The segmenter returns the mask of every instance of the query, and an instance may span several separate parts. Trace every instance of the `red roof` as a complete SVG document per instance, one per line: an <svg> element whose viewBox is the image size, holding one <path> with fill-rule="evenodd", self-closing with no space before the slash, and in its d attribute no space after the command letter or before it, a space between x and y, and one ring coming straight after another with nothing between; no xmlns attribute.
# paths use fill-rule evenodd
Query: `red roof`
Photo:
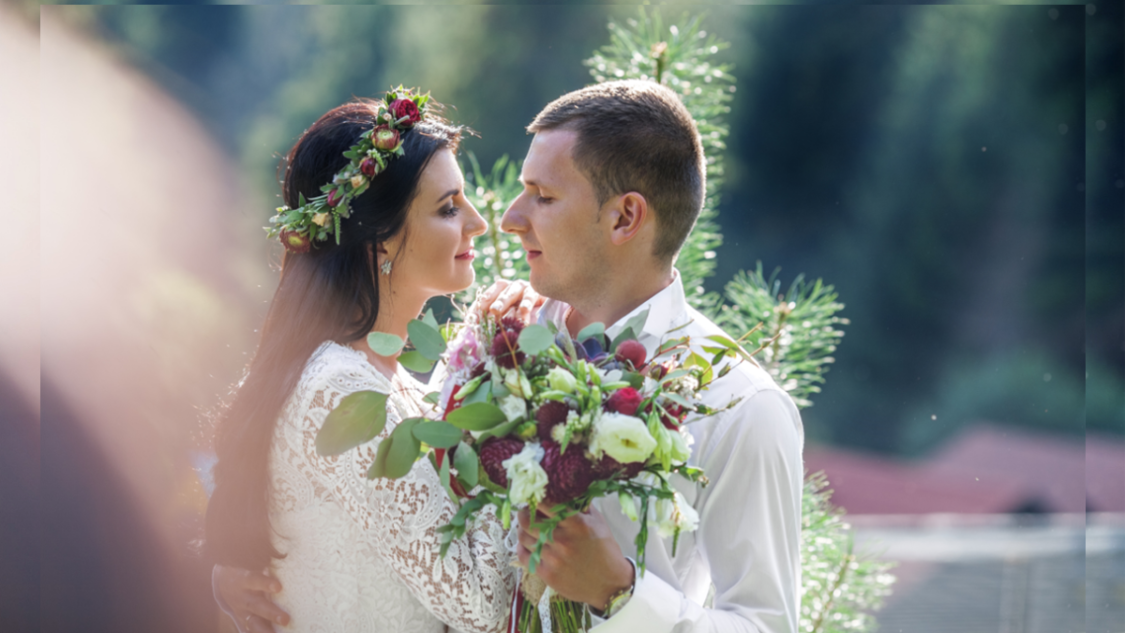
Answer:
<svg viewBox="0 0 1125 633"><path fill-rule="evenodd" d="M835 448L808 446L805 451L805 468L810 472L825 471L834 492L832 501L852 514L998 513L1028 511L1085 513L1088 497L1091 512L1125 511L1125 440L1091 435L1083 446L1081 440L983 424L974 425L926 459L915 463Z"/></svg>

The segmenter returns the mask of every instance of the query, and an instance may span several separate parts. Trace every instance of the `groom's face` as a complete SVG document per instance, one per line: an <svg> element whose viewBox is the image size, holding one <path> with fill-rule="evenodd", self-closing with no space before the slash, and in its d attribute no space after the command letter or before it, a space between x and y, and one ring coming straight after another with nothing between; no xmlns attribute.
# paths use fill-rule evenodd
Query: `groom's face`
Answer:
<svg viewBox="0 0 1125 633"><path fill-rule="evenodd" d="M501 229L518 236L526 252L530 269L530 283L540 294L573 303L575 293L590 292L607 273L604 263L607 237L599 225L599 204L592 184L578 169L572 158L577 133L566 130L550 130L536 133L522 168L521 180L525 188L505 213L501 221Z"/></svg>

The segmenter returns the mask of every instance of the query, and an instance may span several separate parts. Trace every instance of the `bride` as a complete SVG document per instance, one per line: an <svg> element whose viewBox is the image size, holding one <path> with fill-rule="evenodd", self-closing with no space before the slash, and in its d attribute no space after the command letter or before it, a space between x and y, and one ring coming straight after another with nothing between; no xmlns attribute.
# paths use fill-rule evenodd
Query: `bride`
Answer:
<svg viewBox="0 0 1125 633"><path fill-rule="evenodd" d="M360 100L331 109L304 132L287 156L283 188L284 203L271 230L286 246L281 276L247 374L221 416L216 436L216 487L206 514L206 551L219 564L216 576L242 569L263 570L260 580L285 587L271 598L288 612L275 619L294 631L501 631L505 626L516 579L505 530L493 514L482 519L440 558L437 531L456 511L428 460L420 460L402 479L365 479L378 445L401 419L423 415L423 387L397 364L396 355L378 355L365 341L371 331L407 337L407 326L429 298L462 290L473 283L472 240L488 227L464 195L464 180L455 158L462 130L431 113L426 98L400 90L380 101ZM314 439L327 414L346 396L361 389L388 393L386 428L374 441L331 458L317 454ZM500 311L516 308L526 320L542 300L528 287L515 284L493 288L476 303ZM238 627L246 632L261 627L262 620L247 615ZM230 613L247 607L223 605Z"/></svg>

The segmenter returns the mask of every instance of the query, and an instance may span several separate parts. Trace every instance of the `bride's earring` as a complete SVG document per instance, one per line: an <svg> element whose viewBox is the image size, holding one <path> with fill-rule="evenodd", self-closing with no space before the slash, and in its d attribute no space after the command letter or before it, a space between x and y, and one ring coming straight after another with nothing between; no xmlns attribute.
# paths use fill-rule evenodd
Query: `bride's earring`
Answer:
<svg viewBox="0 0 1125 633"><path fill-rule="evenodd" d="M380 271L382 275L390 275L392 268L392 261L388 259L384 263L380 265Z"/></svg>

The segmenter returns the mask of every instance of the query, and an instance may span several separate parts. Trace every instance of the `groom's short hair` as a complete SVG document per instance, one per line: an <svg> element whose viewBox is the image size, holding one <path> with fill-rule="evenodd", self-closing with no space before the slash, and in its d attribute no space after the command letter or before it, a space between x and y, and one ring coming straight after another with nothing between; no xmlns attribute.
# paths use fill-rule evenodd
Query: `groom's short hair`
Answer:
<svg viewBox="0 0 1125 633"><path fill-rule="evenodd" d="M695 123L673 90L651 81L628 80L600 83L566 94L547 105L527 128L532 133L554 130L571 130L578 134L572 157L577 167L592 183L600 205L613 196L635 191L643 195L654 211L658 231L653 255L662 260L671 260L679 251L695 223L703 204L705 185L705 158Z"/></svg>

